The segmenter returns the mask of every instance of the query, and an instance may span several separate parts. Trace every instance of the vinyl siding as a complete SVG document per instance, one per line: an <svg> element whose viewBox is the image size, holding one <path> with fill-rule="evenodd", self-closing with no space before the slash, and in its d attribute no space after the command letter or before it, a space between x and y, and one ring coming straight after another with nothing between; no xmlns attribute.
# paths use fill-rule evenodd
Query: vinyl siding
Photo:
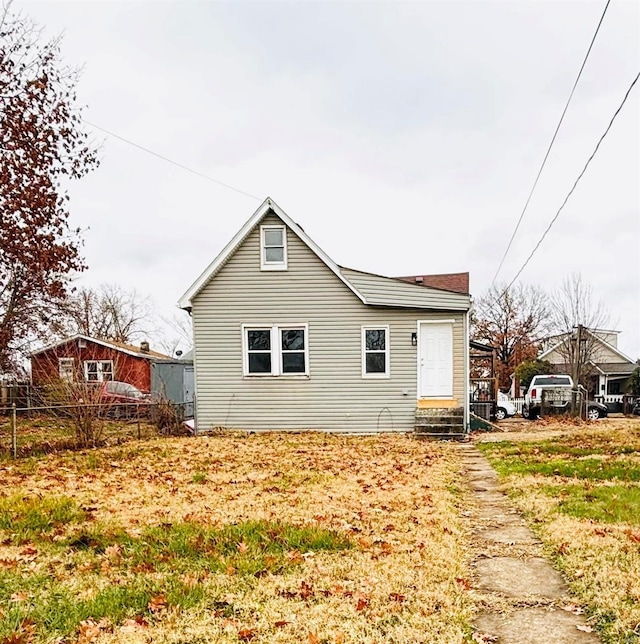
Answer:
<svg viewBox="0 0 640 644"><path fill-rule="evenodd" d="M461 310L465 311L469 308L470 296L407 283L397 279L364 273L352 269L340 268L341 272L365 298L368 304L383 306L431 308L441 310Z"/></svg>
<svg viewBox="0 0 640 644"><path fill-rule="evenodd" d="M260 271L260 238L258 225L214 277L200 291L192 300L195 351L197 424L200 431L223 427L257 431L273 429L298 430L308 429L344 432L406 431L413 429L416 408L417 348L411 345L411 334L417 331L417 320L454 319L454 396L462 403L464 396L464 312L456 311L366 306L291 230L287 229L288 271ZM242 324L273 325L308 324L309 376L243 377ZM385 379L363 379L361 364L361 329L363 325L389 325L391 378ZM271 214L260 223L280 223L280 219Z"/></svg>

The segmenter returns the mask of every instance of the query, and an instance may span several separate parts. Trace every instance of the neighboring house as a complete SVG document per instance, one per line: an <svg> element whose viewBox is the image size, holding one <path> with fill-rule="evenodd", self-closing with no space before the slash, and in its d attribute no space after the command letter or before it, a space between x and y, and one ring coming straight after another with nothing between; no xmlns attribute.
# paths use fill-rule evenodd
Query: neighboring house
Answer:
<svg viewBox="0 0 640 644"><path fill-rule="evenodd" d="M142 342L137 346L110 341L106 341L79 334L45 347L31 354L31 368L33 385L42 385L59 378L64 380L98 382L113 380L130 383L143 391L150 391L152 383L152 367L156 362L173 362L169 356L150 350L148 342Z"/></svg>
<svg viewBox="0 0 640 644"><path fill-rule="evenodd" d="M583 329L583 333L589 334L589 342L593 344L590 353L589 373L587 378L586 387L591 397L607 403L614 412L622 404L623 395L627 392L630 376L639 365L616 348L619 331L597 329L591 330ZM567 342L576 340L572 332L551 337L544 341L539 359L548 361L561 373L570 373L570 367L567 362L563 348Z"/></svg>
<svg viewBox="0 0 640 644"><path fill-rule="evenodd" d="M253 430L320 430L340 432L411 431L416 424L416 415L428 417L418 422L435 433L462 432L468 425L468 314L471 298L459 275L454 276L456 289L425 287L426 276L411 278L413 283L345 268L334 263L283 210L268 198L181 298L178 304L191 313L193 322L197 430L204 431L219 427Z"/></svg>

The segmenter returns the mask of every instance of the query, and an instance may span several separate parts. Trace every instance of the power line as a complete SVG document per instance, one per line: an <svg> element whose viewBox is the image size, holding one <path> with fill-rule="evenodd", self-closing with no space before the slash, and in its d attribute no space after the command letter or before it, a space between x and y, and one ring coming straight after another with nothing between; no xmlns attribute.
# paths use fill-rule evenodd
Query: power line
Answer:
<svg viewBox="0 0 640 644"><path fill-rule="evenodd" d="M534 255L542 243L574 191L580 180L585 173L590 163L595 156L602 142L610 130L616 118L625 104L630 93L637 82L640 78L639 72L628 89L620 105L617 109L582 170L575 181L571 189L565 198L562 204L527 259L514 277L504 290L503 294L509 289L518 278Z"/></svg>
<svg viewBox="0 0 640 644"><path fill-rule="evenodd" d="M518 231L530 202L557 136L559 130L561 126L588 58L608 8L611 0L607 0L606 4L579 71L561 116L536 177L523 209L518 220L502 258L494 276L492 280L492 284L495 282Z"/></svg>
<svg viewBox="0 0 640 644"><path fill-rule="evenodd" d="M82 120L88 125L105 133L136 148L154 156L162 160L207 180L250 198L260 201L263 201L260 198L216 179L169 158L145 147L121 136L102 127L90 122L83 118Z"/></svg>

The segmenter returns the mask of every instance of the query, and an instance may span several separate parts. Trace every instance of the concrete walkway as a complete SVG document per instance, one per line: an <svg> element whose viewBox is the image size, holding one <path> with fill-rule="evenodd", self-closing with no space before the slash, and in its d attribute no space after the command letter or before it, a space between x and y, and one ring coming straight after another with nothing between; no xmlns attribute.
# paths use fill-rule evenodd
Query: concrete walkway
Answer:
<svg viewBox="0 0 640 644"><path fill-rule="evenodd" d="M482 611L475 624L474 642L503 644L599 644L600 640L591 630L579 607L575 606L568 594L568 588L561 574L553 568L544 555L541 543L536 539L504 493L500 489L495 471L473 444L466 443L458 445L474 503L469 518L473 537L475 553L472 586Z"/></svg>

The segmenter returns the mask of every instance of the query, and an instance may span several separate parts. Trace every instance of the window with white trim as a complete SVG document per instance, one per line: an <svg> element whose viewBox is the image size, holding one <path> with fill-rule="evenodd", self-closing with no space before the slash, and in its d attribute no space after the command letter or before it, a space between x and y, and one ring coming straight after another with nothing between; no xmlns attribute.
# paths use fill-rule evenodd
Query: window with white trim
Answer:
<svg viewBox="0 0 640 644"><path fill-rule="evenodd" d="M243 371L245 376L308 376L308 330L307 325L279 325L263 326L243 325L242 329L243 337Z"/></svg>
<svg viewBox="0 0 640 644"><path fill-rule="evenodd" d="M84 366L85 378L87 381L100 382L113 380L113 362L110 360L104 360L102 361L85 361Z"/></svg>
<svg viewBox="0 0 640 644"><path fill-rule="evenodd" d="M389 330L388 325L378 326L362 327L362 376L365 378L388 378L390 374Z"/></svg>
<svg viewBox="0 0 640 644"><path fill-rule="evenodd" d="M73 382L74 378L74 358L67 358L59 358L59 376L61 380L69 382Z"/></svg>
<svg viewBox="0 0 640 644"><path fill-rule="evenodd" d="M264 225L260 227L261 239L261 270L287 270L287 243L286 226L282 225Z"/></svg>

